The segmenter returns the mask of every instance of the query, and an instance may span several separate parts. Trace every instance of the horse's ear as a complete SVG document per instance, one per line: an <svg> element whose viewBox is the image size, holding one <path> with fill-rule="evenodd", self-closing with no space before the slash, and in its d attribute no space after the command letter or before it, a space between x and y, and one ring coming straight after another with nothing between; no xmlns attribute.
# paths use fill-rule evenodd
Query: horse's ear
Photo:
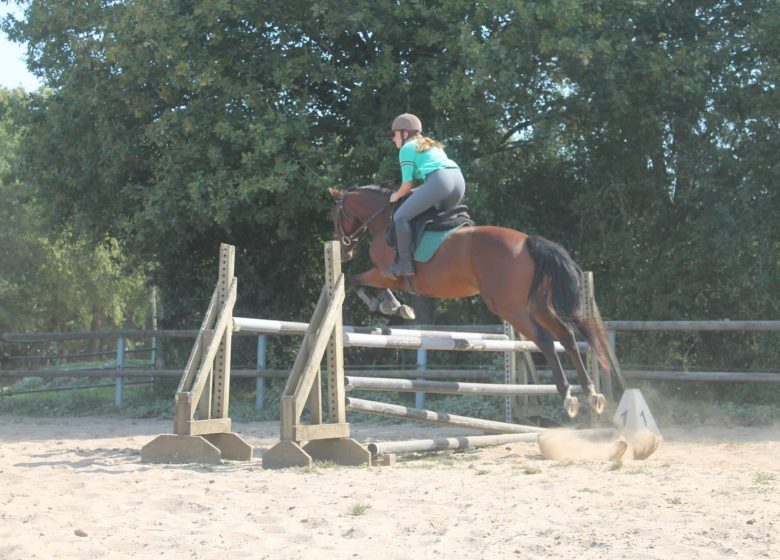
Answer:
<svg viewBox="0 0 780 560"><path fill-rule="evenodd" d="M339 200L343 196L342 192L334 188L329 187L328 190L330 194L334 199Z"/></svg>

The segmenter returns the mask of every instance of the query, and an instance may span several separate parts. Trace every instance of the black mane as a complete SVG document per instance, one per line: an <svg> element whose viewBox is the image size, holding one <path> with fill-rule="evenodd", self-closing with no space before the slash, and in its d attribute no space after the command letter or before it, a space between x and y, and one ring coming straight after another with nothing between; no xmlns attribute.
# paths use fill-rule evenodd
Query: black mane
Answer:
<svg viewBox="0 0 780 560"><path fill-rule="evenodd" d="M392 186L392 183L388 181L383 181L383 182L361 186L353 186L348 188L346 192L361 191L366 191L373 192L384 195L388 197L396 190Z"/></svg>

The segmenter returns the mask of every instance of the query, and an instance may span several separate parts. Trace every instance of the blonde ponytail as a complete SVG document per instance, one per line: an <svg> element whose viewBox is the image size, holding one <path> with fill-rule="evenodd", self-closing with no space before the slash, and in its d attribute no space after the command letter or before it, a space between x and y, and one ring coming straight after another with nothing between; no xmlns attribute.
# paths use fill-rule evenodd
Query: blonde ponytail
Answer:
<svg viewBox="0 0 780 560"><path fill-rule="evenodd" d="M435 140L425 136L420 135L416 140L417 144L416 152L425 152L429 150L434 147L442 149L445 148L443 144Z"/></svg>

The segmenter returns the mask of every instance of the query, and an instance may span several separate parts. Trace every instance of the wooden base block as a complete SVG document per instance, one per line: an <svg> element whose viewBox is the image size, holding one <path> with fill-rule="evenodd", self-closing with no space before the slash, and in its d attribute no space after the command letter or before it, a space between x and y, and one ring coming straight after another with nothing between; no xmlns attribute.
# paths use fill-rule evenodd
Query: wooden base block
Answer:
<svg viewBox="0 0 780 560"><path fill-rule="evenodd" d="M297 443L290 441L281 441L268 450L262 457L262 467L265 469L279 469L293 467L310 467L313 463L312 456L305 451Z"/></svg>
<svg viewBox="0 0 780 560"><path fill-rule="evenodd" d="M202 436L210 443L219 449L223 460L242 461L251 461L253 457L253 448L247 443L237 434L230 432L223 433L218 433L206 434Z"/></svg>
<svg viewBox="0 0 780 560"><path fill-rule="evenodd" d="M196 463L219 464L223 458L219 448L200 436L192 436L165 434L157 437L142 448L142 462L153 463Z"/></svg>
<svg viewBox="0 0 780 560"><path fill-rule="evenodd" d="M381 454L372 456L372 466L392 466L396 464L396 454Z"/></svg>
<svg viewBox="0 0 780 560"><path fill-rule="evenodd" d="M315 440L308 443L303 449L316 460L327 461L331 461L337 464L350 466L371 465L371 453L356 441L350 438L339 438L335 439L327 439Z"/></svg>

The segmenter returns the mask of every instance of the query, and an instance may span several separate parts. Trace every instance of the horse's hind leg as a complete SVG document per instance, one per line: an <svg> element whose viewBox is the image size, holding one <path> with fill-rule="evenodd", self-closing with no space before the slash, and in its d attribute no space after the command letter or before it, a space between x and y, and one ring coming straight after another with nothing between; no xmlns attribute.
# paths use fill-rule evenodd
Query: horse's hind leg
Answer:
<svg viewBox="0 0 780 560"><path fill-rule="evenodd" d="M524 312L517 312L501 316L511 323L515 329L536 344L545 357L551 369L554 381L559 394L564 402L564 408L570 418L576 417L579 410L579 402L576 397L571 394L571 388L565 376L562 365L557 355L553 337L544 327Z"/></svg>
<svg viewBox="0 0 780 560"><path fill-rule="evenodd" d="M603 413L606 403L606 399L603 394L597 392L595 386L586 369L584 364L572 330L568 328L565 331L565 335L561 336L559 340L564 347L569 358L575 366L580 384L587 393L589 403L594 412L599 415Z"/></svg>
<svg viewBox="0 0 780 560"><path fill-rule="evenodd" d="M606 400L603 394L597 392L594 383L588 374L583 361L572 329L555 318L549 317L539 318L540 322L544 321L544 325L562 344L577 373L579 382L585 392L588 396L588 400L591 407L598 415L602 414L605 408Z"/></svg>

